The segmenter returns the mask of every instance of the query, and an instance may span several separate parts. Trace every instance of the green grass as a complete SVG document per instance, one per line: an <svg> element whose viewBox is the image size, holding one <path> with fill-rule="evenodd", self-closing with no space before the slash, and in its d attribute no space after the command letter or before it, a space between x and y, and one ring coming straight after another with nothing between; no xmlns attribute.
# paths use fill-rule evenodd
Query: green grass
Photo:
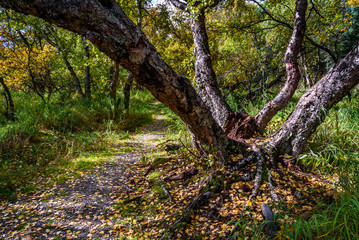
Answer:
<svg viewBox="0 0 359 240"><path fill-rule="evenodd" d="M45 177L58 181L63 181L76 173L73 172L88 170L99 164L114 154L113 145L120 139L128 139L131 132L135 131L140 127L151 122L153 111L152 102L155 100L148 91L142 91L132 90L130 110L126 111L120 108L118 118L114 120L114 106L111 99L95 92L92 100L77 98L65 99L63 95L55 94L50 103L45 104L37 96L14 91L13 96L16 109L16 121L7 121L2 115L5 111L4 99L0 97L0 197L12 197L15 192L29 193L36 190L36 179ZM132 151L129 148L122 151Z"/></svg>

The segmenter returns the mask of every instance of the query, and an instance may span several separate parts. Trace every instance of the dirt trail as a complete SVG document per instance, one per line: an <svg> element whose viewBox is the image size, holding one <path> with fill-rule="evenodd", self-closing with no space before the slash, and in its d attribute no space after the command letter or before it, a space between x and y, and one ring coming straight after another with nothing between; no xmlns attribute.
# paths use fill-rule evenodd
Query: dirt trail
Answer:
<svg viewBox="0 0 359 240"><path fill-rule="evenodd" d="M119 196L119 192L127 191L131 182L131 165L145 155L158 144L161 139L165 136L164 131L166 127L165 121L159 115L152 124L148 125L141 129L139 134L135 134L129 139L117 146L121 152L121 147L132 148L132 152L122 153L91 170L83 173L80 177L68 180L60 184L55 185L51 188L39 191L32 195L15 201L2 203L0 207L0 239L114 239L113 233L115 221L113 217L108 214L109 209L113 204L115 199Z"/></svg>

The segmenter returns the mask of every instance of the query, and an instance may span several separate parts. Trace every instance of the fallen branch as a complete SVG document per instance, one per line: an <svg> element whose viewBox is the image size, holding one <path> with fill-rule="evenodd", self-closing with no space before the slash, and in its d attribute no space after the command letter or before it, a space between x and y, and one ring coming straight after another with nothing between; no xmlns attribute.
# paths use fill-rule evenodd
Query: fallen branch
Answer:
<svg viewBox="0 0 359 240"><path fill-rule="evenodd" d="M158 182L164 191L164 192L168 195L169 199L170 204L172 202L172 198L169 192L166 188L164 184L161 180L161 177L159 177L158 180Z"/></svg>

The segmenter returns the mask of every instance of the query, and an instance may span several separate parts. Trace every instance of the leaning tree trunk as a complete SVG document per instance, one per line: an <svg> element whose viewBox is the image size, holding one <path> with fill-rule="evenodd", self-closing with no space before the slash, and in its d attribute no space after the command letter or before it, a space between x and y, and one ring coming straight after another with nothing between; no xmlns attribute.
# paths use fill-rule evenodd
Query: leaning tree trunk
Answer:
<svg viewBox="0 0 359 240"><path fill-rule="evenodd" d="M66 66L70 73L75 84L75 88L80 97L84 97L84 93L83 93L80 81L72 66L68 60L66 55L59 53L62 55L62 59L64 60Z"/></svg>
<svg viewBox="0 0 359 240"><path fill-rule="evenodd" d="M29 14L40 17L49 22L77 33L84 36L113 60L120 63L123 67L130 71L138 82L149 90L156 98L167 106L185 122L199 146L213 146L212 150L221 161L225 161L226 149L232 143L227 137L212 116L210 112L196 92L188 79L180 76L161 59L155 48L148 40L141 30L126 16L118 4L113 0L80 0L66 1L30 0L14 1L0 0L1 7L9 8L22 13Z"/></svg>
<svg viewBox="0 0 359 240"><path fill-rule="evenodd" d="M262 109L255 117L257 127L260 132L264 131L268 123L276 114L280 110L286 106L289 102L296 90L300 79L300 73L299 69L298 56L303 40L305 33L306 26L305 15L307 7L307 0L297 0L295 12L294 17L294 25L293 32L286 50L285 57L285 61L287 76L286 82L284 86L274 99L267 103Z"/></svg>
<svg viewBox="0 0 359 240"><path fill-rule="evenodd" d="M338 63L319 81L301 97L296 107L280 129L272 136L272 140L268 143L268 147L273 148L276 152L285 153L297 157L303 150L309 137L324 120L329 110L333 106L349 93L351 89L359 83L359 45Z"/></svg>
<svg viewBox="0 0 359 240"><path fill-rule="evenodd" d="M7 116L9 120L15 120L15 108L14 103L12 98L11 93L9 89L5 83L3 77L0 77L0 83L4 89L8 104L8 107Z"/></svg>

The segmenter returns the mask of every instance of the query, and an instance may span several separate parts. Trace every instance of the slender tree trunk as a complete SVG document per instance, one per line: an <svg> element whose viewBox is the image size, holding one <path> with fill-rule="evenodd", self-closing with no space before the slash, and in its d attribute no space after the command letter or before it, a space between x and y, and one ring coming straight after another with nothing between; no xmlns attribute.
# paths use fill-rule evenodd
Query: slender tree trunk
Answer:
<svg viewBox="0 0 359 240"><path fill-rule="evenodd" d="M89 47L87 43L86 44L86 40L83 36L82 40L82 44L83 43L86 60L85 65L85 83L84 81L85 89L85 98L91 98L91 83L90 68L89 64L90 58Z"/></svg>
<svg viewBox="0 0 359 240"><path fill-rule="evenodd" d="M294 24L293 33L290 39L285 55L285 62L286 66L287 78L286 82L284 86L275 98L266 104L262 109L255 117L257 127L260 132L263 132L269 122L276 114L276 113L287 105L292 97L298 85L300 78L300 73L299 69L298 56L303 40L305 32L306 26L305 15L307 7L307 0L297 0L295 12L294 17Z"/></svg>
<svg viewBox="0 0 359 240"><path fill-rule="evenodd" d="M124 99L124 110L128 110L130 105L130 95L131 89L133 82L133 76L131 72L130 73L129 71L128 78L123 89Z"/></svg>
<svg viewBox="0 0 359 240"><path fill-rule="evenodd" d="M272 136L273 138L269 145L272 148L276 149L277 152L284 153L297 157L304 149L308 139L316 129L324 120L329 110L333 106L349 93L351 89L359 83L359 45L346 56L346 57L341 60L319 81L301 97L296 107L281 128Z"/></svg>
<svg viewBox="0 0 359 240"><path fill-rule="evenodd" d="M301 59L302 64L303 68L304 75L305 79L305 82L304 82L306 86L310 88L311 87L313 86L313 83L311 78L308 72L308 68L305 54L305 51L303 50L300 57Z"/></svg>
<svg viewBox="0 0 359 240"><path fill-rule="evenodd" d="M119 77L119 68L120 64L116 62L115 61L114 68L114 72L112 80L110 86L111 90L110 91L110 96L113 100L115 103L117 99L117 88Z"/></svg>
<svg viewBox="0 0 359 240"><path fill-rule="evenodd" d="M0 83L4 89L8 104L7 116L9 120L15 120L15 108L14 103L12 98L11 93L9 89L5 83L3 77L0 77Z"/></svg>
<svg viewBox="0 0 359 240"><path fill-rule="evenodd" d="M70 73L75 84L75 88L77 92L80 97L84 97L84 93L83 93L80 81L72 66L65 55L62 53L61 52L62 58L64 61L66 66Z"/></svg>

